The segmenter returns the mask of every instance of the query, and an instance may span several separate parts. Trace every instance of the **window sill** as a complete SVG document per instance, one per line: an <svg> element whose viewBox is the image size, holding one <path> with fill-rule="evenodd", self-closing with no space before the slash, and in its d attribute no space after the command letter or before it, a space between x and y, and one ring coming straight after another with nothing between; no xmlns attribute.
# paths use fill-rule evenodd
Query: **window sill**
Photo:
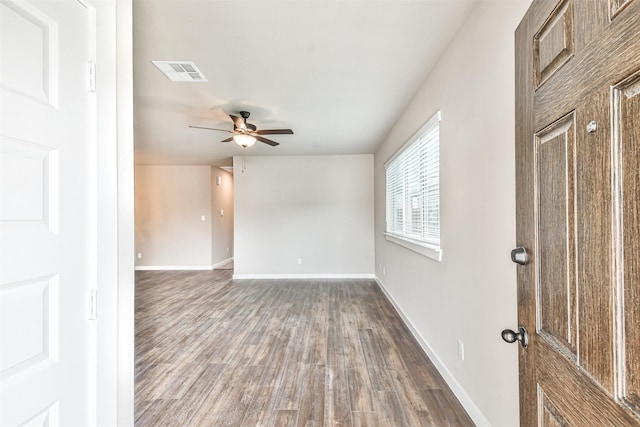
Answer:
<svg viewBox="0 0 640 427"><path fill-rule="evenodd" d="M442 250L441 248L416 242L387 233L384 233L386 240L397 244L413 251L436 261L441 262L442 258Z"/></svg>

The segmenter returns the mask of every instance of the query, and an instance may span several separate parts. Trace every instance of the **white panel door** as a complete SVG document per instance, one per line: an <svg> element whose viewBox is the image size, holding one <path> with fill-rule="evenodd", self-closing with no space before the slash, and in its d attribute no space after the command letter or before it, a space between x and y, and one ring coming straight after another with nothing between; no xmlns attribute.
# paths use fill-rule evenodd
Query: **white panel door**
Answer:
<svg viewBox="0 0 640 427"><path fill-rule="evenodd" d="M92 370L92 326L89 317L88 291L92 286L92 275L95 249L92 237L92 158L94 151L93 119L95 115L94 96L88 89L88 67L93 28L91 11L77 0L0 0L0 301L0 426L85 427L91 425L94 390Z"/></svg>

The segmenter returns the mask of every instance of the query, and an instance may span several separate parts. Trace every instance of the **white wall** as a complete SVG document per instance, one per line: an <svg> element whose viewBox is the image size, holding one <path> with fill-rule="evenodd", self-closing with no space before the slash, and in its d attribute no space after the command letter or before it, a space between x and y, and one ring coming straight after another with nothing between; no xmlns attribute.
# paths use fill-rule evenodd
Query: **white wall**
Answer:
<svg viewBox="0 0 640 427"><path fill-rule="evenodd" d="M212 166L211 181L211 198L212 202L211 225L211 265L215 266L224 262L233 256L234 251L233 247L234 201L233 175L226 171ZM219 177L219 185L217 180Z"/></svg>
<svg viewBox="0 0 640 427"><path fill-rule="evenodd" d="M210 166L147 165L137 165L135 172L136 253L142 253L142 259L136 259L136 268L207 268L212 265L211 251L212 193L211 188L212 170Z"/></svg>
<svg viewBox="0 0 640 427"><path fill-rule="evenodd" d="M448 381L478 425L511 427L519 424L517 347L503 342L500 337L501 329L517 327L516 270L508 255L515 244L514 125L514 31L529 5L528 1L483 1L478 3L458 33L375 156L375 240L377 273L384 287L426 346ZM443 258L440 263L384 240L385 212L384 163L438 108L442 111L441 136L441 227ZM464 342L465 360L458 358L457 340ZM387 273L382 275L381 264Z"/></svg>
<svg viewBox="0 0 640 427"><path fill-rule="evenodd" d="M345 156L311 156L245 157L246 170L242 173L238 166L243 163L239 157L234 158L235 216L235 278L243 277L372 276L374 272L373 207L373 155L349 155ZM302 264L297 264L300 257Z"/></svg>

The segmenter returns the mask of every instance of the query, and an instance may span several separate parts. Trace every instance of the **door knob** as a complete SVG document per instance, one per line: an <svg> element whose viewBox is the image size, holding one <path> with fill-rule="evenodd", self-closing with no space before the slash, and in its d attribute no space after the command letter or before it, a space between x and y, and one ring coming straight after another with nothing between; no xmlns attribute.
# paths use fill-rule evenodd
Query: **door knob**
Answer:
<svg viewBox="0 0 640 427"><path fill-rule="evenodd" d="M518 247L512 250L511 253L511 260L515 263L519 264L520 265L525 265L528 263L529 259L529 255L527 251L524 247L520 246L518 246Z"/></svg>
<svg viewBox="0 0 640 427"><path fill-rule="evenodd" d="M513 343L519 341L522 347L525 348L527 347L529 342L528 335L526 329L520 325L518 333L510 329L506 329L502 331L501 335L503 340L508 343Z"/></svg>

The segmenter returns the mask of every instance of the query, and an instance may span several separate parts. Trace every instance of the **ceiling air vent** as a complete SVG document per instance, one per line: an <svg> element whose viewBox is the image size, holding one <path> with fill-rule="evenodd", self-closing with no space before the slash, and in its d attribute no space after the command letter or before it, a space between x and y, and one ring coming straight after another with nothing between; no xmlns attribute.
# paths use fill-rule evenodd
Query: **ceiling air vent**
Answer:
<svg viewBox="0 0 640 427"><path fill-rule="evenodd" d="M166 75L171 81L178 82L207 82L207 80L204 76L198 69L193 62L175 61L152 61L152 63Z"/></svg>

